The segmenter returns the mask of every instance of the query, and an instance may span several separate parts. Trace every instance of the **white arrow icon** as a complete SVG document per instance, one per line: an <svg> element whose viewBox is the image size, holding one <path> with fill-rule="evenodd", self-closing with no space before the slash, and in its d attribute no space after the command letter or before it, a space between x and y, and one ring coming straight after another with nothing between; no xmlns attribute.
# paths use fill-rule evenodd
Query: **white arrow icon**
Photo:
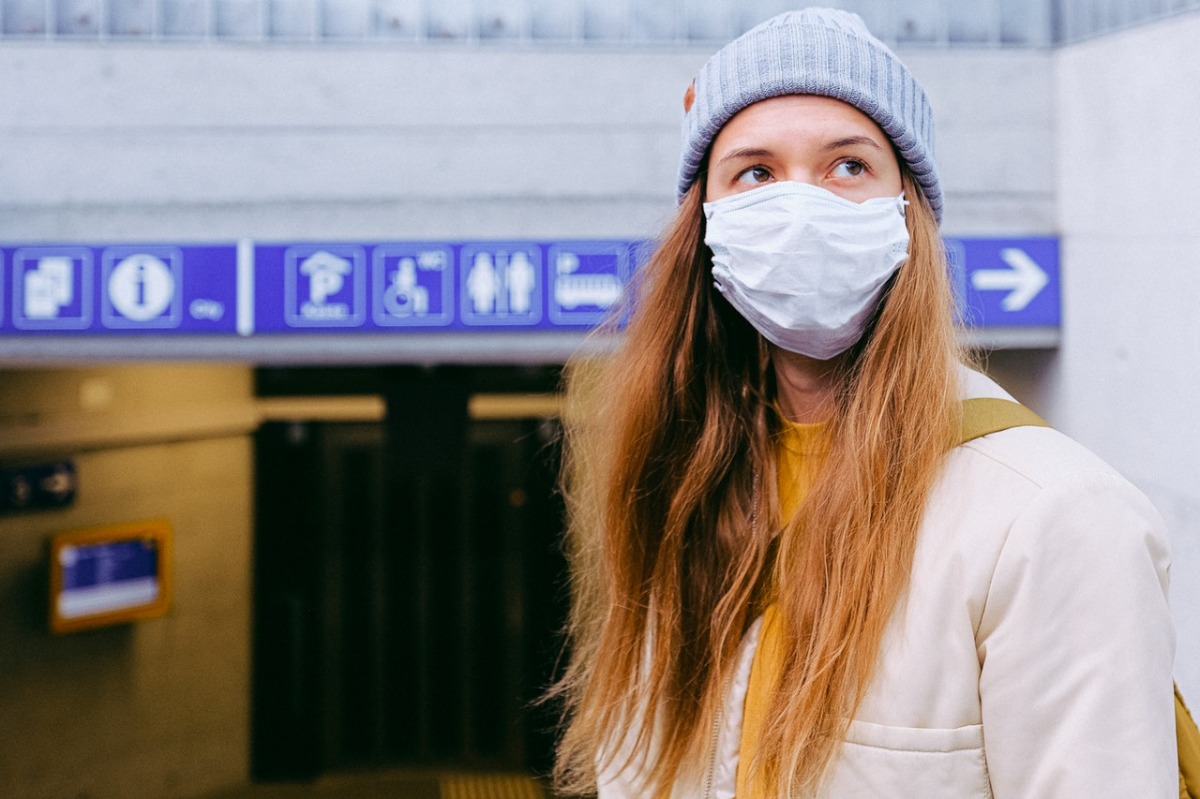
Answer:
<svg viewBox="0 0 1200 799"><path fill-rule="evenodd" d="M971 279L972 285L977 291L996 290L1007 290L1011 292L1000 302L1005 311L1015 312L1024 309L1040 292L1048 282L1048 277L1044 270L1023 250L1016 248L1003 248L1000 253L1002 260L1009 265L1011 269L980 270L973 273Z"/></svg>

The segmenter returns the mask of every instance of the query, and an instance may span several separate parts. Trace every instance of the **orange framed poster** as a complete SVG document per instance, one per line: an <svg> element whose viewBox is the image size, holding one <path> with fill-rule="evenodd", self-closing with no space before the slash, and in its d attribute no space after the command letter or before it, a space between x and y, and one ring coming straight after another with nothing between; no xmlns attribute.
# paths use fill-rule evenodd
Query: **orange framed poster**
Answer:
<svg viewBox="0 0 1200 799"><path fill-rule="evenodd" d="M52 536L50 548L50 629L56 633L63 633L164 615L169 607L171 592L170 567L171 527L165 518L100 526L60 533Z"/></svg>

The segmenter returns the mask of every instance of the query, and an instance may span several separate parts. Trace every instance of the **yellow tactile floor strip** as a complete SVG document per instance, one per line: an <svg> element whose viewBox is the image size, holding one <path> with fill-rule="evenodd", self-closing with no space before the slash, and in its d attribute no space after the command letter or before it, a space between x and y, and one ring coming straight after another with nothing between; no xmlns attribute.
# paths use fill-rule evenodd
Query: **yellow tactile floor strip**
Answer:
<svg viewBox="0 0 1200 799"><path fill-rule="evenodd" d="M526 777L511 775L481 775L447 775L440 778L440 791L442 799L545 799L545 794L536 782Z"/></svg>

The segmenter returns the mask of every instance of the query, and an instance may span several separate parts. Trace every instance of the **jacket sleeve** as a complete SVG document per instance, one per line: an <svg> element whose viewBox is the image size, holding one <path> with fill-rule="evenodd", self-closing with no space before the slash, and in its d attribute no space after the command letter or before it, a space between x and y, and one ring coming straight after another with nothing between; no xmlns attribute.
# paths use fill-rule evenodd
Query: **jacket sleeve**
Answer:
<svg viewBox="0 0 1200 799"><path fill-rule="evenodd" d="M980 691L987 763L995 799L1051 797L1178 797L1178 777L1174 731L1172 674L1175 637L1166 606L1169 554L1161 519L1143 495L1114 473L1093 472L1074 476L1068 484L1042 488L1011 526L993 575L976 638L981 666Z"/></svg>

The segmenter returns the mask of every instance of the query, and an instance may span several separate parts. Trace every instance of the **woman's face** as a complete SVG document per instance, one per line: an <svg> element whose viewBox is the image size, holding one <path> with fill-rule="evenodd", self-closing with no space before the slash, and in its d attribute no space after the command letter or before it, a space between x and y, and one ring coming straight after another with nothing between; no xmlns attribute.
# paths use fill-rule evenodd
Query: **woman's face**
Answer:
<svg viewBox="0 0 1200 799"><path fill-rule="evenodd" d="M794 181L814 185L858 203L873 198L899 195L902 191L900 168L889 139L871 118L847 103L830 97L810 95L787 95L759 101L738 112L720 131L712 144L705 186L707 202L780 181Z"/></svg>

